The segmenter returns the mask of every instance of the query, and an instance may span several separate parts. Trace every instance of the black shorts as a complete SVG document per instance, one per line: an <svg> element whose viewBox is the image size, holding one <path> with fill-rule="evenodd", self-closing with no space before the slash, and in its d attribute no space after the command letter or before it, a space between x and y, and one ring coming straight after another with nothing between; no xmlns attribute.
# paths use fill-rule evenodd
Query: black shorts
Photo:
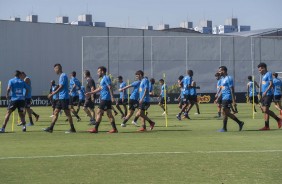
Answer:
<svg viewBox="0 0 282 184"><path fill-rule="evenodd" d="M78 104L79 100L79 96L70 96L69 102L69 106L70 105L74 106Z"/></svg>
<svg viewBox="0 0 282 184"><path fill-rule="evenodd" d="M273 99L273 102L280 102L281 100L281 95L275 95Z"/></svg>
<svg viewBox="0 0 282 184"><path fill-rule="evenodd" d="M83 105L83 107L87 108L94 109L95 106L93 101L91 99L90 97L90 99L86 99Z"/></svg>
<svg viewBox="0 0 282 184"><path fill-rule="evenodd" d="M136 100L130 99L129 104L129 110L131 110L136 111L134 110L138 107L139 103L138 100Z"/></svg>
<svg viewBox="0 0 282 184"><path fill-rule="evenodd" d="M189 101L192 102L196 103L197 101L197 95L190 95Z"/></svg>
<svg viewBox="0 0 282 184"><path fill-rule="evenodd" d="M112 106L111 108L112 104L111 100L100 100L99 109L104 110L104 111L108 110L112 108Z"/></svg>
<svg viewBox="0 0 282 184"><path fill-rule="evenodd" d="M222 106L223 108L227 108L230 109L232 105L232 100L222 100Z"/></svg>
<svg viewBox="0 0 282 184"><path fill-rule="evenodd" d="M18 100L14 101L9 101L9 104L7 108L9 110L15 111L13 110L18 109L18 112L23 112L24 110L25 104L25 100Z"/></svg>
<svg viewBox="0 0 282 184"><path fill-rule="evenodd" d="M258 96L254 96L254 103L257 104L258 104ZM249 98L249 102L252 103L253 103L253 97L251 95Z"/></svg>
<svg viewBox="0 0 282 184"><path fill-rule="evenodd" d="M52 102L52 108L56 108L56 104L57 104L59 100L57 99L53 99Z"/></svg>
<svg viewBox="0 0 282 184"><path fill-rule="evenodd" d="M264 106L270 107L271 105L271 101L272 103L273 96L272 95L270 96L266 96L262 98L261 99L261 105Z"/></svg>
<svg viewBox="0 0 282 184"><path fill-rule="evenodd" d="M31 106L31 102L32 102L31 98L26 98L25 101L25 108L30 108Z"/></svg>
<svg viewBox="0 0 282 184"><path fill-rule="evenodd" d="M78 106L84 106L85 100L83 100L79 99Z"/></svg>
<svg viewBox="0 0 282 184"><path fill-rule="evenodd" d="M184 96L183 100L184 104L188 104L190 99L190 95L184 95Z"/></svg>
<svg viewBox="0 0 282 184"><path fill-rule="evenodd" d="M128 103L128 99L124 99L122 102L122 99L120 99L118 100L116 105L127 105Z"/></svg>
<svg viewBox="0 0 282 184"><path fill-rule="evenodd" d="M150 106L150 103L148 102L144 102L140 104L139 105L139 109L145 111L146 109L147 111Z"/></svg>
<svg viewBox="0 0 282 184"><path fill-rule="evenodd" d="M69 99L59 99L56 103L56 104L55 108L61 110L69 110Z"/></svg>
<svg viewBox="0 0 282 184"><path fill-rule="evenodd" d="M160 104L165 104L165 98L163 97L161 97L160 102ZM168 99L166 96L166 104Z"/></svg>
<svg viewBox="0 0 282 184"><path fill-rule="evenodd" d="M184 105L184 102L183 98L180 98L179 104L180 106Z"/></svg>

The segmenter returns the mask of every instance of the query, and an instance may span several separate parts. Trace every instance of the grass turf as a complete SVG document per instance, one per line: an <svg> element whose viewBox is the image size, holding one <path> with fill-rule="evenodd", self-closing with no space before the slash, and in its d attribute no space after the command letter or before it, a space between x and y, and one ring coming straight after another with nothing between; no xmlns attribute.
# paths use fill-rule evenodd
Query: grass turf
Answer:
<svg viewBox="0 0 282 184"><path fill-rule="evenodd" d="M64 122L65 116L60 117L52 134L43 132L41 129L50 125L50 119L51 107L33 107L40 116L39 122L35 122L35 126L28 128L26 133L21 132L21 128L14 125L14 132L11 132L12 116L6 129L8 133L0 134L1 145L0 152L0 169L1 183L280 183L282 164L281 158L282 154L282 131L277 129L277 123L272 118L270 122L271 131L256 131L264 125L263 115L259 111L253 120L250 104L239 104L237 117L246 123L242 132L238 132L238 125L230 119L228 123L228 132L224 133L216 132L222 125L222 120L213 118L216 114L216 108L214 104L200 104L201 111L201 115L194 115L195 109L190 112L191 120L178 121L175 116L179 110L176 105L169 105L168 127L165 126L165 120L159 107L153 104L149 110L149 115L156 123L155 130L144 133L137 133L138 128L132 125L130 120L125 128L120 127L121 122L120 115L116 116L116 122L119 130L119 134L107 134L106 132L111 129L106 117L103 118L98 134L90 134L85 131L92 126L88 126L88 119L81 110L82 122L75 122L77 134L65 134L64 131L69 129L68 124ZM0 117L4 117L5 109L1 108ZM15 113L15 122L17 119L17 113Z"/></svg>

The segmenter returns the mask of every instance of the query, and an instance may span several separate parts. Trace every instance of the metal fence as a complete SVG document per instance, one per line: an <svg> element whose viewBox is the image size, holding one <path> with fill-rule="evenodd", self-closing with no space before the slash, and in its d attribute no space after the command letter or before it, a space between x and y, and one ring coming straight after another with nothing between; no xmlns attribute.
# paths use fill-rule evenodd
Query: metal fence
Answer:
<svg viewBox="0 0 282 184"><path fill-rule="evenodd" d="M179 75L185 75L187 70L190 69L194 71L194 79L197 85L201 87L200 92L205 93L214 92L216 83L214 75L219 66L223 65L227 66L229 75L234 76L235 92L242 92L246 91L247 76L252 75L259 81L260 76L257 70L257 66L260 62L264 62L268 65L268 69L273 72L282 71L282 37L244 37L222 36L193 36L189 37L179 36L168 37L160 36L88 36L82 38L82 70L88 69L92 73L96 73L97 67L102 65L107 67L110 74L116 77L122 75L124 79L134 81L134 75L137 70L143 70L146 76L160 80L165 72L166 78L166 84L171 85L176 82Z"/></svg>

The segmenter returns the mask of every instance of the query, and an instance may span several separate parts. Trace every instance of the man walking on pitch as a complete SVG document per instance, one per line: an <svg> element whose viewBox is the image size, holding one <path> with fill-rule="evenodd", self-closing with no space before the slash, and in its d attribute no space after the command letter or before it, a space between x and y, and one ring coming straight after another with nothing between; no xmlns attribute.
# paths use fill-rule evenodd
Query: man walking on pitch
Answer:
<svg viewBox="0 0 282 184"><path fill-rule="evenodd" d="M89 125L95 125L96 121L95 120L95 112L94 110L95 106L94 101L95 103L96 94L91 94L93 95L89 95L85 96L85 102L83 106L83 110L84 110L88 117L90 117L90 121ZM86 80L85 92L88 93L95 90L96 88L95 82L91 76L89 69L84 71L84 76Z"/></svg>
<svg viewBox="0 0 282 184"><path fill-rule="evenodd" d="M11 113L16 109L18 109L18 111L22 124L22 131L25 132L26 132L26 124L24 112L25 102L24 90L26 90L26 96L28 93L28 88L29 88L25 82L20 78L21 76L21 72L17 70L16 72L15 70L15 77L9 80L7 90L6 96L7 100L8 100L10 96L8 95L11 95L11 100L10 98L9 103L5 117L4 123L3 124L1 129L0 127L0 133L5 133L5 129L10 117Z"/></svg>
<svg viewBox="0 0 282 184"><path fill-rule="evenodd" d="M112 114L112 109L111 111L112 106L112 102L114 102L115 101L111 85L111 81L110 77L106 75L107 70L106 67L102 66L100 66L97 71L98 76L101 78L100 86L96 89L94 91L88 92L84 95L89 96L92 94L94 94L100 92L100 102L97 113L95 128L89 130L90 133L98 133L98 129L101 122L104 111L106 111L109 119L112 126L112 130L111 130L107 133L118 133L118 131L116 127L115 120Z"/></svg>
<svg viewBox="0 0 282 184"><path fill-rule="evenodd" d="M167 94L164 94L167 92L167 88L168 89L166 84L164 84L164 80L162 79L160 79L159 82L161 86L161 91L159 97L160 98L159 105L162 109L164 111L162 115L165 115L167 112L167 105L164 103L167 102Z"/></svg>
<svg viewBox="0 0 282 184"><path fill-rule="evenodd" d="M265 131L263 130L270 130L269 125L269 116L270 116L276 120L278 125L279 130L280 129L282 124L282 119L279 118L274 112L269 109L270 108L273 97L273 90L272 92L273 82L272 73L268 71L267 70L267 65L264 63L260 63L258 66L258 70L261 75L262 75L261 90L262 94L261 101L261 106L262 110L264 113L265 126L259 130Z"/></svg>
<svg viewBox="0 0 282 184"><path fill-rule="evenodd" d="M71 76L69 84L70 92L69 91L70 97L69 103L71 112L72 112L77 119L77 121L80 121L81 119L78 115L76 109L75 111L74 106L78 104L79 98L78 89L79 91L81 87L81 83L76 77L76 72L74 71L72 72L71 72L70 76Z"/></svg>
<svg viewBox="0 0 282 184"><path fill-rule="evenodd" d="M228 117L238 123L239 127L239 131L241 131L243 127L244 123L245 122L240 121L235 115L230 112L231 105L236 106L234 91L233 80L231 76L228 76L227 71L227 67L223 66L220 67L219 68L219 73L222 77L221 86L221 90L222 104L223 125L223 128L218 131L221 132L227 132L227 125Z"/></svg>
<svg viewBox="0 0 282 184"><path fill-rule="evenodd" d="M118 110L121 114L121 117L122 119L126 117L127 115L127 106L126 106L128 103L128 95L126 90L119 90L120 92L120 96L118 101L116 105L116 106ZM118 82L120 83L119 88L120 89L124 88L126 86L126 82L123 81L123 77L121 76L118 77ZM122 105L124 109L124 113L122 110L120 106L121 105Z"/></svg>
<svg viewBox="0 0 282 184"><path fill-rule="evenodd" d="M253 81L253 77L252 76L248 76L249 83L248 81L247 86L247 94L248 100L251 104L256 103L254 104L259 105L258 98L258 94L256 88L259 88L259 86L256 81ZM255 105L254 107L254 112L257 112Z"/></svg>
<svg viewBox="0 0 282 184"><path fill-rule="evenodd" d="M68 89L69 85L68 82L68 78L66 74L62 72L62 66L59 64L55 64L54 66L54 70L56 74L60 76L59 79L59 87L53 92L48 95L48 98L51 99L55 94L59 93L59 99L57 103L55 108L54 115L52 118L52 122L50 126L44 129L42 129L46 132L52 133L59 114L61 110L64 110L66 116L67 116L70 126L70 130L65 132L66 133L75 133L76 131L74 126L73 121L69 107L69 93Z"/></svg>

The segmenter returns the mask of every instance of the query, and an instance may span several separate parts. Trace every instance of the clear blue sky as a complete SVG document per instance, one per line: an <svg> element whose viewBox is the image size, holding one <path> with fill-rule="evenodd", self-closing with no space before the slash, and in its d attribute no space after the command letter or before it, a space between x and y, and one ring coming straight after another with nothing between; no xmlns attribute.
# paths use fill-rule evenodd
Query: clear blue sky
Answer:
<svg viewBox="0 0 282 184"><path fill-rule="evenodd" d="M170 27L179 27L179 23L186 20L193 21L195 27L201 19L213 20L213 26L218 25L223 25L226 18L237 17L240 25L251 25L252 29L275 28L282 28L282 15L281 10L282 4L282 0L0 0L0 20L8 20L10 17L17 16L24 20L30 13L39 14L39 22L55 22L55 17L61 15L69 16L69 21L76 21L79 14L91 13L93 16L93 21L104 21L108 27L132 27L139 28L144 25L152 25L155 27L161 23L170 24Z"/></svg>

